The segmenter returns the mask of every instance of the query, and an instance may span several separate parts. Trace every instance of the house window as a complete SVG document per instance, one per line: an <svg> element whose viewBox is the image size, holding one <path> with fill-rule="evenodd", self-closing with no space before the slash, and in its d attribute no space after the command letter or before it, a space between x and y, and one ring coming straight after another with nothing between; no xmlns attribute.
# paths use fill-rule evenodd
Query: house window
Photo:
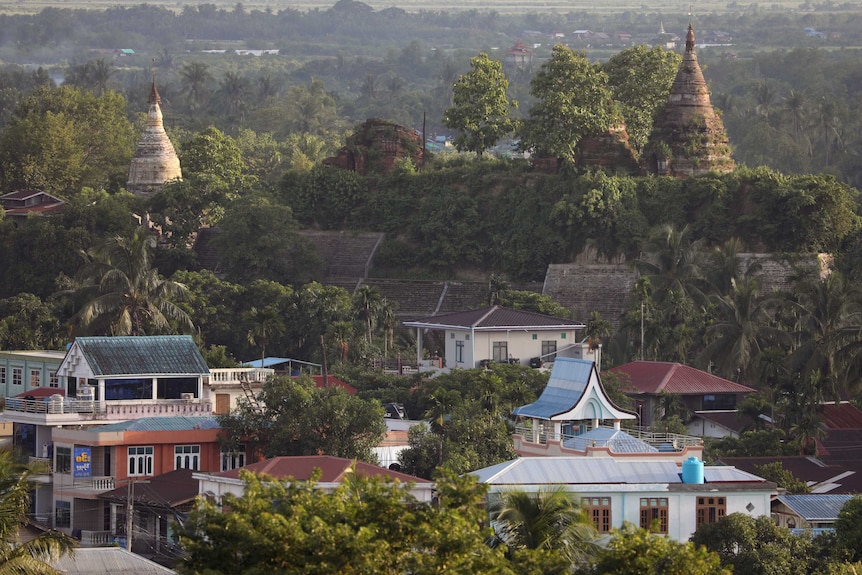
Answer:
<svg viewBox="0 0 862 575"><path fill-rule="evenodd" d="M455 334L456 333L452 332L450 334L450 339L455 339Z"/></svg>
<svg viewBox="0 0 862 575"><path fill-rule="evenodd" d="M654 523L658 533L664 534L668 534L668 502L667 498L640 498L640 527L644 529L651 529Z"/></svg>
<svg viewBox="0 0 862 575"><path fill-rule="evenodd" d="M722 394L720 395L704 395L702 403L703 410L736 410L736 396L733 394Z"/></svg>
<svg viewBox="0 0 862 575"><path fill-rule="evenodd" d="M561 333L560 338L561 339L566 339L566 333Z"/></svg>
<svg viewBox="0 0 862 575"><path fill-rule="evenodd" d="M56 371L52 371L50 372L49 373L49 387L54 388L59 388L59 377Z"/></svg>
<svg viewBox="0 0 862 575"><path fill-rule="evenodd" d="M598 532L603 533L611 532L611 502L609 497L595 497L593 498L582 498L582 506L592 520L595 528Z"/></svg>
<svg viewBox="0 0 862 575"><path fill-rule="evenodd" d="M72 451L71 447L57 447L55 450L55 467L54 471L57 473L71 473Z"/></svg>
<svg viewBox="0 0 862 575"><path fill-rule="evenodd" d="M535 341L538 337L537 334L532 334L531 337L531 339Z"/></svg>
<svg viewBox="0 0 862 575"><path fill-rule="evenodd" d="M470 340L470 334L468 333L466 334L465 335L465 340Z"/></svg>
<svg viewBox="0 0 862 575"><path fill-rule="evenodd" d="M455 354L455 363L464 363L464 351L465 345L464 341L460 340L456 341Z"/></svg>
<svg viewBox="0 0 862 575"><path fill-rule="evenodd" d="M71 527L71 502L59 500L55 502L55 528L67 528Z"/></svg>
<svg viewBox="0 0 862 575"><path fill-rule="evenodd" d="M175 469L182 469L199 470L200 454L200 445L178 445L174 447L175 453Z"/></svg>
<svg viewBox="0 0 862 575"><path fill-rule="evenodd" d="M0 385L5 386L6 384L7 374L6 367L4 366L0 366Z"/></svg>
<svg viewBox="0 0 862 575"><path fill-rule="evenodd" d="M154 458L152 445L145 447L128 447L128 471L129 476L146 476L153 475L153 464Z"/></svg>
<svg viewBox="0 0 862 575"><path fill-rule="evenodd" d="M541 354L541 358L545 361L553 362L556 359L557 343L554 339L554 341L542 341Z"/></svg>
<svg viewBox="0 0 862 575"><path fill-rule="evenodd" d="M508 362L508 346L507 342L493 342L492 347L492 360L495 362Z"/></svg>
<svg viewBox="0 0 862 575"><path fill-rule="evenodd" d="M22 385L23 381L23 368L17 367L12 367L12 385Z"/></svg>
<svg viewBox="0 0 862 575"><path fill-rule="evenodd" d="M246 456L245 451L245 445L239 444L236 451L228 451L222 450L221 455L221 471L227 471L243 467L245 466L245 460Z"/></svg>
<svg viewBox="0 0 862 575"><path fill-rule="evenodd" d="M724 517L726 512L726 502L724 497L698 497L696 509L696 525L699 526L704 523L716 523Z"/></svg>
<svg viewBox="0 0 862 575"><path fill-rule="evenodd" d="M30 372L30 387L39 387L41 378L41 370L31 369Z"/></svg>

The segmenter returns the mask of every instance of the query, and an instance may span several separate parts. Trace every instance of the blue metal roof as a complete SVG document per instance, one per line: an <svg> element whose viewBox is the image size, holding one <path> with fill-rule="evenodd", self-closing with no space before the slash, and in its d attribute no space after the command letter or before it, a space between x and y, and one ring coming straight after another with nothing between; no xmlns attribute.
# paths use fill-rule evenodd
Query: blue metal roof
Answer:
<svg viewBox="0 0 862 575"><path fill-rule="evenodd" d="M797 495L787 494L778 496L777 499L789 507L806 521L833 521L837 519L840 512L845 503L854 496L849 494L801 494Z"/></svg>
<svg viewBox="0 0 862 575"><path fill-rule="evenodd" d="M96 433L103 432L138 431L185 431L199 429L220 429L216 416L170 416L168 417L152 417L136 419L103 426L96 426L86 430Z"/></svg>
<svg viewBox="0 0 862 575"><path fill-rule="evenodd" d="M572 438L564 439L563 447L584 451L587 447L594 446L608 447L613 453L645 453L658 452L657 448L622 431L603 427L599 427Z"/></svg>
<svg viewBox="0 0 862 575"><path fill-rule="evenodd" d="M130 375L156 375L161 374L184 375L209 375L209 369L192 337L188 335L167 335L157 336L78 337L75 342L95 376Z"/></svg>
<svg viewBox="0 0 862 575"><path fill-rule="evenodd" d="M580 400L588 384L592 368L593 362L579 359L565 358L556 358L548 384L537 401L531 404L517 408L513 411L514 415L544 419L549 419L554 416L571 410Z"/></svg>

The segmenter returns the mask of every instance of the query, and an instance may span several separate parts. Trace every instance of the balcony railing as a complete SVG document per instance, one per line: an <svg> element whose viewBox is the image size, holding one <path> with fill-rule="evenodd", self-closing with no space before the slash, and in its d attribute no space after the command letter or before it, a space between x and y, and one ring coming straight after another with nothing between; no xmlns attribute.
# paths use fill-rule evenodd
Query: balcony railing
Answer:
<svg viewBox="0 0 862 575"><path fill-rule="evenodd" d="M275 374L275 370L268 368L218 368L210 370L210 386L229 385L238 385L243 379L251 383L263 383L271 376Z"/></svg>
<svg viewBox="0 0 862 575"><path fill-rule="evenodd" d="M622 430L629 435L654 447L661 449L669 449L675 451L680 451L689 446L702 446L703 438L672 433L657 433L641 428L627 428ZM573 444L575 439L583 434L557 434L553 429L539 428L537 436L534 440L534 434L532 426L526 425L520 425L515 427L515 434L522 436L525 443L531 443L546 444L550 441L559 441L562 445ZM591 440L591 447L604 447L614 440Z"/></svg>
<svg viewBox="0 0 862 575"><path fill-rule="evenodd" d="M114 419L118 418L131 419L142 417L172 415L206 415L212 413L212 403L198 398L182 399L131 400L103 401L84 400L60 397L60 399L32 400L17 398L6 398L5 411L12 414L31 414L44 416L47 421L54 419L62 420Z"/></svg>
<svg viewBox="0 0 862 575"><path fill-rule="evenodd" d="M82 530L80 533L80 543L81 547L97 547L112 546L114 543L114 538L110 531L98 531Z"/></svg>

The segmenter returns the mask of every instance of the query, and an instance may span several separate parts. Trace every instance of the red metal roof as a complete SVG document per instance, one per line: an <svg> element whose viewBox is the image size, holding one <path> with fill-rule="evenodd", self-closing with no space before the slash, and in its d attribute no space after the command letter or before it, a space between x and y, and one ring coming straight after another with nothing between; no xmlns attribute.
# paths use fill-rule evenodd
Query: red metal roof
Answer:
<svg viewBox="0 0 862 575"><path fill-rule="evenodd" d="M659 394L663 392L681 395L696 395L722 393L753 393L754 389L679 363L644 361L636 361L612 368L609 371L627 378L631 393L650 394Z"/></svg>
<svg viewBox="0 0 862 575"><path fill-rule="evenodd" d="M327 378L327 385L330 387L341 387L351 395L355 395L357 391L354 387L339 378L329 375ZM324 380L324 376L320 375L313 375L312 377L315 383L315 387L320 388L325 387Z"/></svg>
<svg viewBox="0 0 862 575"><path fill-rule="evenodd" d="M315 469L321 469L320 483L341 482L355 464L355 472L367 476L384 476L404 483L425 484L432 483L431 481L367 463L350 459L322 455L324 456L281 456L245 466L243 469L260 474L265 474L277 479L284 479L291 478L301 481L308 480ZM221 477L239 478L239 469L214 474Z"/></svg>
<svg viewBox="0 0 862 575"><path fill-rule="evenodd" d="M833 403L822 404L820 413L822 424L826 429L834 430L843 429L862 429L862 412L850 403L843 402L837 405Z"/></svg>

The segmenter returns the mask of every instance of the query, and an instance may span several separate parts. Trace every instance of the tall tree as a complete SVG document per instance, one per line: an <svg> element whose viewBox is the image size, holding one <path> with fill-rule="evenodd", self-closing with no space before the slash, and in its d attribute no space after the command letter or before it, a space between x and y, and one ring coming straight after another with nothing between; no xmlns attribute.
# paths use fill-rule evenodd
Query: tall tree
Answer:
<svg viewBox="0 0 862 575"><path fill-rule="evenodd" d="M30 494L32 486L29 481L30 471L14 462L11 451L3 449L0 453L0 573L27 575L45 575L58 573L49 563L65 554L74 552L74 540L59 531L49 530L26 542L21 542L19 535L20 528L25 525L30 508Z"/></svg>
<svg viewBox="0 0 862 575"><path fill-rule="evenodd" d="M512 132L515 124L510 116L511 109L517 107L517 102L510 100L507 94L508 82L500 62L491 60L485 52L470 60L471 71L459 77L453 87L453 106L445 111L443 121L446 126L458 132L454 140L455 147L460 151L471 151L481 156L487 148L494 146L501 138Z"/></svg>
<svg viewBox="0 0 862 575"><path fill-rule="evenodd" d="M625 121L630 143L637 149L641 149L646 145L656 116L666 103L670 89L682 59L681 55L658 46L651 48L644 45L640 45L625 49L615 54L601 68L608 76L608 85L615 100L619 102L622 115Z"/></svg>
<svg viewBox="0 0 862 575"><path fill-rule="evenodd" d="M84 253L85 263L75 276L74 289L64 293L81 305L71 321L91 333L118 335L144 335L170 332L176 329L192 330L194 326L190 317L175 303L186 297L187 291L185 285L162 278L152 264L153 251L156 246L156 238L145 229L138 227L131 237L114 236Z"/></svg>
<svg viewBox="0 0 862 575"><path fill-rule="evenodd" d="M619 118L610 91L606 86L609 79L598 64L591 64L583 53L577 53L560 43L553 47L551 59L544 63L531 82L531 94L537 101L530 109L528 118L522 122L520 131L522 148L540 155L557 157L574 164L577 153L576 146L584 136L605 133Z"/></svg>
<svg viewBox="0 0 862 575"><path fill-rule="evenodd" d="M489 548L484 542L489 534L481 504L485 488L469 476L461 478L450 474L438 479L439 504L433 505L417 502L406 484L391 482L380 477L369 478L359 473L350 473L332 493L313 482L280 482L243 473L245 486L243 497L227 496L220 503L231 510L225 513L212 502L205 502L192 513L181 533L181 545L187 553L180 567L180 573L230 574L275 572L287 575L328 575L335 573L350 575L395 575L405 573L420 575L492 573L503 575L513 575L516 571L504 558L502 550Z"/></svg>
<svg viewBox="0 0 862 575"><path fill-rule="evenodd" d="M199 61L193 61L183 64L180 74L184 85L182 91L185 95L190 108L195 109L199 109L208 101L210 94L209 86L214 80L207 64Z"/></svg>

